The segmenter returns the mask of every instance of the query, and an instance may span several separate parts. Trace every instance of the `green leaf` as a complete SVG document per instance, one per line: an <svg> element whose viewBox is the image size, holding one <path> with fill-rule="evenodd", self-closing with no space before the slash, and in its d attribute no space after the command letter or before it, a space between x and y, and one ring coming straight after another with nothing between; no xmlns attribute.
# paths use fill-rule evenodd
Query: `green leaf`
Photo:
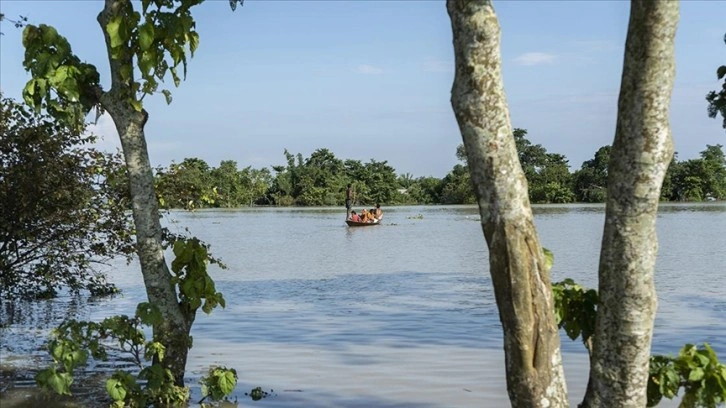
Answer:
<svg viewBox="0 0 726 408"><path fill-rule="evenodd" d="M190 53L192 57L193 57L195 50L198 48L199 44L199 37L198 33L194 32L191 32L187 35L190 46Z"/></svg>
<svg viewBox="0 0 726 408"><path fill-rule="evenodd" d="M134 98L129 99L129 103L133 106L136 111L141 112L143 108L142 105L142 103Z"/></svg>
<svg viewBox="0 0 726 408"><path fill-rule="evenodd" d="M111 378L106 381L106 390L111 399L115 401L124 401L127 394L127 390L122 382L115 378Z"/></svg>
<svg viewBox="0 0 726 408"><path fill-rule="evenodd" d="M123 38L121 33L123 17L118 15L111 18L109 22L106 26L106 31L109 35L111 47L116 48L120 46L125 43L125 39Z"/></svg>
<svg viewBox="0 0 726 408"><path fill-rule="evenodd" d="M148 325L155 325L161 322L163 318L159 309L156 305L146 302L142 302L137 305L136 316L140 318L141 322Z"/></svg>
<svg viewBox="0 0 726 408"><path fill-rule="evenodd" d="M52 373L49 377L47 383L55 392L61 395L71 395L70 386L73 381L73 379L69 373Z"/></svg>
<svg viewBox="0 0 726 408"><path fill-rule="evenodd" d="M201 299L197 297L190 299L190 308L193 310L197 310L202 304ZM210 312L206 312L207 314Z"/></svg>
<svg viewBox="0 0 726 408"><path fill-rule="evenodd" d="M710 360L709 356L705 355L706 353L707 355L708 351L699 350L695 355L695 356L694 360L698 360L698 363L700 363L700 366L705 367L707 366L710 361Z"/></svg>
<svg viewBox="0 0 726 408"><path fill-rule="evenodd" d="M688 381L692 382L696 382L699 381L704 378L704 374L705 374L703 369L699 367L698 367L694 369L689 373Z"/></svg>
<svg viewBox="0 0 726 408"><path fill-rule="evenodd" d="M228 395L232 392L235 387L237 382L237 378L235 373L231 371L226 371L219 381L219 386L224 395Z"/></svg>
<svg viewBox="0 0 726 408"><path fill-rule="evenodd" d="M165 89L161 91L164 95L166 100L166 103L169 104L173 101L172 100L171 92L168 90Z"/></svg>
<svg viewBox="0 0 726 408"><path fill-rule="evenodd" d="M156 49L150 49L143 52L138 60L138 65L141 72L144 77L150 76L152 69L156 67L157 63L157 53Z"/></svg>
<svg viewBox="0 0 726 408"><path fill-rule="evenodd" d="M52 84L56 86L57 86L65 81L68 76L70 66L60 66L55 72L49 79L51 83Z"/></svg>
<svg viewBox="0 0 726 408"><path fill-rule="evenodd" d="M173 81L175 85L175 87L178 87L180 83L180 79L177 73L177 71L175 67L174 66L169 68L172 75Z"/></svg>
<svg viewBox="0 0 726 408"><path fill-rule="evenodd" d="M717 77L719 80L726 76L726 66L720 66L717 70Z"/></svg>
<svg viewBox="0 0 726 408"><path fill-rule="evenodd" d="M145 357L149 360L157 356L159 361L163 361L165 356L165 348L162 343L156 342L150 342L146 344Z"/></svg>
<svg viewBox="0 0 726 408"><path fill-rule="evenodd" d="M149 49L153 43L154 39L154 27L152 23L146 22L140 26L139 31L139 45L141 50L145 51Z"/></svg>
<svg viewBox="0 0 726 408"><path fill-rule="evenodd" d="M214 303L208 300L206 301L205 301L202 307L202 311L206 314L210 314L212 311L214 307Z"/></svg>
<svg viewBox="0 0 726 408"><path fill-rule="evenodd" d="M542 248L544 253L546 270L550 270L552 268L554 261L554 256L553 252L552 252L546 248Z"/></svg>

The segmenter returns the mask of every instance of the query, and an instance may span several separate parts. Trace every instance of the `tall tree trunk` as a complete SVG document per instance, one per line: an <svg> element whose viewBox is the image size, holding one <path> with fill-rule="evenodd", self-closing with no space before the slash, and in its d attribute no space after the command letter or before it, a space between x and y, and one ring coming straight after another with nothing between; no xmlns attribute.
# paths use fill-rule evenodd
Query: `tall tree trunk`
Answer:
<svg viewBox="0 0 726 408"><path fill-rule="evenodd" d="M180 305L164 255L162 244L162 233L152 171L150 163L143 128L149 115L144 111L137 111L129 101L137 98L131 87L132 80L122 80L121 70L124 65L132 67L132 56L128 48L122 51L117 58L112 58L110 38L105 28L110 20L121 8L129 6L128 0L106 0L104 9L97 17L105 36L109 59L112 83L111 89L100 96L101 104L113 119L119 135L129 175L129 185L132 202L133 217L136 230L137 248L145 286L149 302L157 306L162 314L163 319L161 323L153 327L153 338L166 346L165 357L161 364L173 373L177 385L183 386L185 367L190 341L189 335L195 315L193 311L184 310Z"/></svg>
<svg viewBox="0 0 726 408"><path fill-rule="evenodd" d="M674 41L679 15L679 3L672 0L636 0L631 2L631 11L626 43L616 130L609 166L608 195L599 269L599 288L600 296L588 387L583 407L645 407L652 333L657 301L654 284L654 271L657 251L656 218L661 186L673 153L669 119L669 108L675 73Z"/></svg>
<svg viewBox="0 0 726 408"><path fill-rule="evenodd" d="M536 231L528 197L527 182L518 159L501 74L499 24L490 1L448 0L447 7L452 25L455 54L456 71L451 100L467 153L468 163L478 202L483 230L489 249L490 269L500 318L503 328L508 394L513 407L568 407L568 402L559 346L559 337L555 320L550 278Z"/></svg>

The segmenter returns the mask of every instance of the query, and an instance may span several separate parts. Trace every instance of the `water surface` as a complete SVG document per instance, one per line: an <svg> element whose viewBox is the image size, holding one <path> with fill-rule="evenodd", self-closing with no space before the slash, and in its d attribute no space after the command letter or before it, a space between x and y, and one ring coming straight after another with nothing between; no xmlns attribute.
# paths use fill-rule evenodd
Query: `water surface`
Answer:
<svg viewBox="0 0 726 408"><path fill-rule="evenodd" d="M193 386L211 363L236 368L241 377L235 395L244 401L244 393L257 385L275 392L259 404L269 407L509 407L505 386L501 330L488 271L487 252L476 207L470 206L446 207L399 207L386 209L383 225L364 228L347 228L341 209L255 209L174 213L166 222L179 233L187 226L191 232L212 245L212 252L230 267L226 270L210 270L227 302L227 307L197 318L192 333L195 342L188 362L189 384ZM726 308L726 203L694 205L662 205L658 220L660 248L656 276L659 304L653 347L655 353L676 353L684 343L710 342L722 359L726 361L726 330L723 319ZM555 253L554 281L570 277L586 286L595 287L605 207L598 205L536 206L535 219L543 245ZM111 314L130 313L145 297L138 266L119 264L110 273L124 291L124 296L101 302L66 299L35 305L36 317L18 317L20 323L0 331L4 361L20 353L39 356L36 342L22 341L7 345L9 338L37 337L45 330L42 323L64 318L64 303L83 318L100 319ZM581 399L587 375L586 353L580 342L563 338L562 346L572 405Z"/></svg>

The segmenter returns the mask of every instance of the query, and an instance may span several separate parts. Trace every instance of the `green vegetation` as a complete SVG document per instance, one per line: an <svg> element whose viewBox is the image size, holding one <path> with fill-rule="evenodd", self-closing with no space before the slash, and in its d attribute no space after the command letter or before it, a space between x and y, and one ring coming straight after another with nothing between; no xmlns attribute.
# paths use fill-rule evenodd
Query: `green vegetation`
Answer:
<svg viewBox="0 0 726 408"><path fill-rule="evenodd" d="M709 117L714 118L720 113L723 120L723 128L726 128L726 65L722 65L717 68L716 73L718 80L725 80L721 90L717 91L712 91L707 94L706 99L708 103L707 111ZM724 41L726 44L726 33L724 36Z"/></svg>
<svg viewBox="0 0 726 408"><path fill-rule="evenodd" d="M674 159L669 168L664 181L660 199L671 201L687 201L718 200L726 199L726 158L721 144L713 146L708 144L706 150L700 152L700 158L680 162Z"/></svg>
<svg viewBox="0 0 726 408"><path fill-rule="evenodd" d="M693 408L697 407L714 408L726 402L726 366L718 360L716 352L705 342L702 348L689 344L684 345L677 357L658 355L651 356L647 389L648 407L656 406L662 398L675 399L682 388L684 393L679 408ZM564 329L568 337L573 340L580 337L590 353L594 332L598 301L598 292L594 289L586 289L569 279L552 284L555 303L555 314L559 328ZM552 254L546 254L550 259Z"/></svg>
<svg viewBox="0 0 726 408"><path fill-rule="evenodd" d="M455 156L460 160L444 178L426 177L415 178L409 173L397 175L395 169L385 161L372 160L368 163L339 159L326 148L316 149L307 159L299 153L295 155L285 150L286 165L272 165L273 174L267 168L255 169L249 167L239 170L235 161L223 160L218 168L213 168L200 158L186 158L180 163L156 169L155 181L159 202L169 208L232 208L255 205L292 206L344 206L346 184L352 183L356 192L356 205L367 206L379 203L386 205L411 204L474 204L475 200L464 144L459 144ZM549 153L543 145L531 143L526 137L527 130L515 128L514 133L519 159L528 182L530 199L534 203L604 202L607 194L608 166L611 146L603 146L596 151L593 158L583 163L580 169L570 173L568 159L563 154ZM665 178L661 199L665 201L697 201L726 199L726 162L722 145L708 145L699 158L680 162L674 159Z"/></svg>
<svg viewBox="0 0 726 408"><path fill-rule="evenodd" d="M80 134L84 129L86 116L94 109L97 115L108 113L113 120L123 149L127 182L125 191L130 199L136 238L135 246L149 302L158 308L161 317L152 324L154 342L164 345L167 358L154 357L154 362L164 374L171 373L175 387L183 387L190 332L203 296L205 312L224 301L215 291L208 274L204 279L197 275L190 282L179 276L185 272L189 278L200 261L197 254L180 270L173 264L171 273L164 257L165 233L162 229L153 173L148 155L145 128L150 114L144 108L144 97L161 93L168 104L173 99L164 79L170 78L175 87L186 77L189 59L193 57L200 40L191 10L204 0L143 0L139 3L125 0L99 2L100 12L96 18L103 38L108 62L110 88L104 89L96 66L83 60L72 51L71 44L54 27L44 24L25 26L22 37L25 53L22 65L32 76L23 89L23 99L38 113L45 111L57 121L70 129L72 134ZM187 247L180 256L174 247L177 258L185 258L191 241L187 241ZM230 0L230 5L233 10L241 0ZM198 251L199 242L191 244L192 251Z"/></svg>
<svg viewBox="0 0 726 408"><path fill-rule="evenodd" d="M145 329L159 325L164 316L155 303L140 303L133 318L125 315L109 317L100 322L68 320L55 329L48 347L53 362L51 366L38 372L36 382L43 390L63 395L70 395L75 369L86 365L90 357L99 361L115 360L131 362L135 370L117 370L106 382L106 389L114 407L144 407L150 405L179 405L189 400L189 389L178 383L171 369L163 364L170 350L157 340L146 341ZM225 306L224 297L216 291L214 283L207 272L207 264L219 262L208 253L207 247L195 238L182 239L178 238L172 242L175 258L172 263L173 283L178 291L180 307L192 313L199 309L208 314L218 306ZM234 369L214 367L202 381L203 396L216 401L228 396L236 385L237 375ZM188 335L182 341L187 351L192 347L192 338Z"/></svg>
<svg viewBox="0 0 726 408"><path fill-rule="evenodd" d="M231 394L237 383L238 378L236 370L225 367L210 367L207 376L203 376L200 381L201 385L202 400L199 401L201 402L208 398L214 401L219 401Z"/></svg>
<svg viewBox="0 0 726 408"><path fill-rule="evenodd" d="M115 288L106 282L104 275L94 270L93 265L118 255L129 256L133 251L130 218L125 212L128 205L125 190L125 168L119 155L101 152L88 146L95 141L95 136L81 136L65 125L47 116L31 114L24 106L10 99L1 99L0 104L0 180L2 184L0 191L0 276L0 286L5 297L52 297L61 286L76 292L84 289L95 295L114 292Z"/></svg>

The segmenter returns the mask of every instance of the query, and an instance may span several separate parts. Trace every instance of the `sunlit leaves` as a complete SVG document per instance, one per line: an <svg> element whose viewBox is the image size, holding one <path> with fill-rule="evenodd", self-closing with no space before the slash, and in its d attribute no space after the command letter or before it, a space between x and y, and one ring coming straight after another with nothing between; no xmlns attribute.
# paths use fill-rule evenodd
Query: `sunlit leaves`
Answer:
<svg viewBox="0 0 726 408"><path fill-rule="evenodd" d="M122 29L122 25L124 20L122 16L114 16L109 22L106 26L106 31L109 36L110 40L110 44L112 48L116 48L122 46L126 41L126 35L124 35L125 27Z"/></svg>
<svg viewBox="0 0 726 408"><path fill-rule="evenodd" d="M89 355L98 361L104 361L110 358L128 363L132 362L135 367L136 373L129 369L125 371L116 371L106 383L106 391L114 402L112 406L117 407L131 406L143 407L153 403L178 405L188 400L189 394L188 388L176 386L171 370L158 364L165 358L166 348L159 342L146 340L145 332L148 325L161 322L161 317L157 307L148 303L142 303L137 306L137 314L132 317L124 315L109 317L100 322L78 321L73 320L65 321L53 331L53 338L48 344L49 351L54 363L51 367L41 370L36 377L36 382L45 390L67 395L71 393L70 386L73 382L73 374L78 368L86 365ZM219 385L227 387L228 383L226 379Z"/></svg>
<svg viewBox="0 0 726 408"><path fill-rule="evenodd" d="M199 45L199 37L190 8L202 2L198 0L178 0L158 1L144 0L141 5L143 14L134 10L133 2L114 2L108 11L112 13L103 27L108 38L109 55L119 63L117 74L128 89L128 103L141 112L143 95L157 93L158 83L170 74L175 86L179 86L187 71L187 56L193 56ZM29 25L24 30L23 41L26 51L24 66L34 78L26 84L23 94L24 99L38 110L44 107L56 118L79 126L86 114L99 103L101 92L98 74L94 66L80 62L79 58L73 55L69 42L52 27L44 25L37 26ZM169 91L165 90L164 95L167 103L172 102ZM138 79L134 78L134 67L138 67Z"/></svg>
<svg viewBox="0 0 726 408"><path fill-rule="evenodd" d="M189 32L187 35L187 40L189 43L190 51L192 58L194 54L199 45L199 35L195 32Z"/></svg>
<svg viewBox="0 0 726 408"><path fill-rule="evenodd" d="M555 305L555 316L558 327L563 328L568 336L572 340L582 336L582 341L587 344L590 337L594 334L598 300L598 294L596 290L592 289L586 289L576 283L571 279L566 279L560 282L552 283Z"/></svg>
<svg viewBox="0 0 726 408"><path fill-rule="evenodd" d="M726 402L726 366L718 360L716 352L705 342L702 349L687 343L680 351L677 357L665 356L655 356L651 357L647 392L648 396L648 406L656 406L662 398L672 399L676 397L680 389L684 389L684 395L680 406L685 408L694 407L715 407Z"/></svg>
<svg viewBox="0 0 726 408"><path fill-rule="evenodd" d="M202 400L209 398L213 401L219 401L231 394L237 383L238 378L236 370L225 367L210 367L208 374L200 379L201 386Z"/></svg>
<svg viewBox="0 0 726 408"><path fill-rule="evenodd" d="M78 133L82 129L86 113L99 102L97 92L100 78L98 73L93 65L82 63L78 57L73 54L70 45L67 40L52 27L42 24L38 26L30 25L26 26L23 32L23 44L26 50L23 65L31 74L33 78L25 86L23 92L23 99L38 111L45 107L51 115L73 126Z"/></svg>
<svg viewBox="0 0 726 408"><path fill-rule="evenodd" d="M709 117L714 118L720 113L723 119L723 128L726 129L726 79L719 90L709 92L706 97L707 103L708 101L707 112ZM716 70L717 79L722 81L726 76L726 65L721 65ZM726 44L726 33L724 36L724 41Z"/></svg>
<svg viewBox="0 0 726 408"><path fill-rule="evenodd" d="M148 50L151 46L154 40L154 26L148 21L144 23L139 27L139 46L142 52Z"/></svg>
<svg viewBox="0 0 726 408"><path fill-rule="evenodd" d="M206 247L195 238L187 240L178 240L172 245L175 258L172 262L172 270L175 274L174 281L178 283L181 303L186 305L190 311L195 311L201 307L203 312L209 314L217 306L225 307L225 301L221 293L217 292L213 281L207 272L207 265L209 257Z"/></svg>
<svg viewBox="0 0 726 408"><path fill-rule="evenodd" d="M705 342L702 349L687 343L680 351L677 357L655 355L650 358L649 376L647 387L647 403L649 407L656 406L662 398L672 399L678 396L679 390L683 389L684 393L680 407L685 408L705 407L714 408L726 401L726 366L718 360L716 352ZM594 289L586 290L569 279L552 284L555 303L555 315L560 328L564 328L568 336L573 340L581 335L587 347L589 339L594 333L598 295Z"/></svg>
<svg viewBox="0 0 726 408"><path fill-rule="evenodd" d="M162 81L169 73L175 86L179 86L187 71L187 53L192 57L199 44L199 36L195 29L195 22L190 12L190 8L202 2L198 0L143 0L141 6L142 16L139 12L133 11L133 5L129 2L119 7L110 9L114 14L109 20L105 28L109 35L112 57L121 63L121 77L127 81L132 81L133 93L130 102L137 111L142 107L141 101L144 95L157 93L158 81ZM129 72L132 66L137 66L140 77L137 82ZM171 103L171 93L167 90L162 90L167 103ZM183 77L178 74L179 65L182 69Z"/></svg>
<svg viewBox="0 0 726 408"><path fill-rule="evenodd" d="M117 401L122 401L126 399L127 394L127 390L123 383L119 379L115 378L111 378L106 381L106 389L108 394L112 400Z"/></svg>
<svg viewBox="0 0 726 408"><path fill-rule="evenodd" d="M71 375L67 373L59 372L53 367L39 371L36 377L36 382L43 390L52 391L60 395L71 395L70 387L73 381L73 379Z"/></svg>

